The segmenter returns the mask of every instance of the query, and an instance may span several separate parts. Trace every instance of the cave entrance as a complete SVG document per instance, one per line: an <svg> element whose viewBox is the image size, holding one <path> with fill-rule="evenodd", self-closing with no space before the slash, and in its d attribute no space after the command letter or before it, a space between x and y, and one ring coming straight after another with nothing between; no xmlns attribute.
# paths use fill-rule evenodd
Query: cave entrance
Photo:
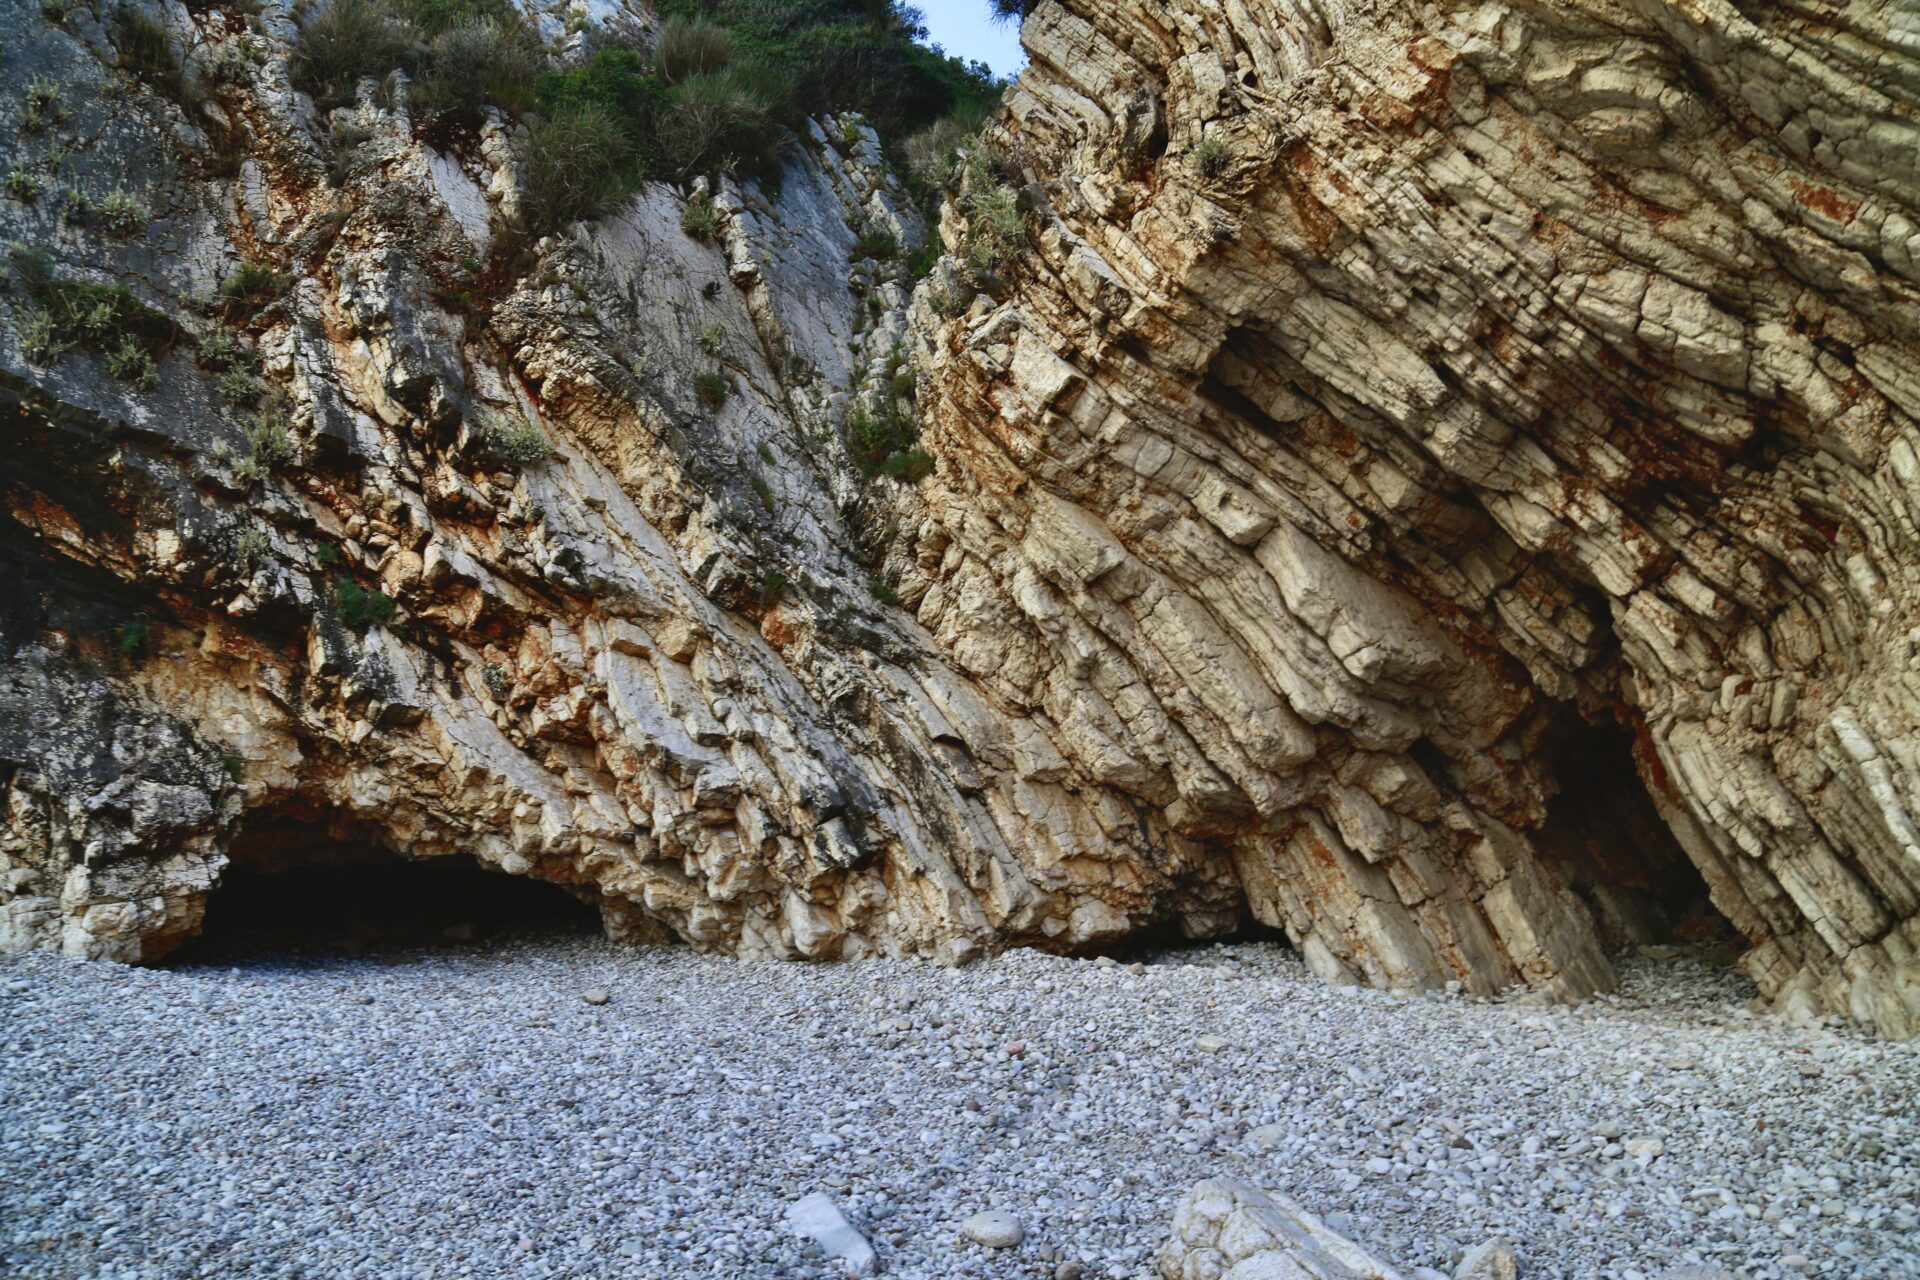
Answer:
<svg viewBox="0 0 1920 1280"><path fill-rule="evenodd" d="M1547 820L1534 838L1541 857L1589 907L1607 950L1660 948L1676 944L1709 944L1730 948L1739 945L1734 929L1712 905L1706 883L1655 808L1636 767L1634 730L1617 722L1591 724L1570 713L1545 746L1559 793L1549 802Z"/></svg>
<svg viewBox="0 0 1920 1280"><path fill-rule="evenodd" d="M470 856L453 855L419 859L403 858L365 836L326 822L281 816L249 822L229 845L230 865L210 898L201 934L177 951L175 960L191 963L279 953L354 953L435 945L497 942L513 936L600 933L597 907L557 885L491 870Z"/></svg>

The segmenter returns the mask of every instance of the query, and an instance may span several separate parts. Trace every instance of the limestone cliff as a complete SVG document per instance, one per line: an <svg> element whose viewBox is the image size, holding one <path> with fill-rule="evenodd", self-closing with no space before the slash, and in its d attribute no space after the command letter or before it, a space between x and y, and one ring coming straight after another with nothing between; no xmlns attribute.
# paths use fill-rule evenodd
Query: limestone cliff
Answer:
<svg viewBox="0 0 1920 1280"><path fill-rule="evenodd" d="M452 141L410 120L404 80L322 114L287 82L288 10L154 9L214 102L190 109L120 69L103 20L2 0L15 79L0 169L58 172L92 201L10 184L0 228L17 246L0 343L1 556L16 584L0 605L0 945L147 960L192 935L229 859L264 856L263 833L297 820L410 855L466 854L595 900L614 936L815 959L910 951L953 961L1000 944L1099 947L1164 926L1207 937L1254 917L1283 929L1328 978L1581 995L1611 984L1605 945L1667 928L1677 874L1697 866L1768 995L1910 1036L1920 1018L1913 634L1920 255L1916 32L1871 6L1275 4L1041 4L1024 25L1033 61L944 213L949 256L911 296L902 263L859 257L863 233L925 234L871 133L853 119L816 121L774 188L720 186L715 243L682 229L706 191L648 187L616 216L532 243L521 229L520 130L501 116ZM912 400L936 469L922 481L861 480L847 437L864 412ZM80 297L119 322L48 341L47 309ZM557 48L576 38L560 6L537 16ZM965 261L994 215L1002 251Z"/></svg>

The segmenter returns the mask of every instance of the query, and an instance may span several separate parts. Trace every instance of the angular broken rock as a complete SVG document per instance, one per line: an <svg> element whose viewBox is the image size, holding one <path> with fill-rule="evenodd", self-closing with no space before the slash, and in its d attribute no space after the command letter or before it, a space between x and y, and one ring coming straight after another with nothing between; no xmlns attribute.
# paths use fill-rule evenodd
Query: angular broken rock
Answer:
<svg viewBox="0 0 1920 1280"><path fill-rule="evenodd" d="M1158 1268L1165 1280L1403 1280L1402 1273L1333 1231L1319 1218L1284 1194L1264 1192L1240 1180L1222 1177L1203 1180L1190 1191L1176 1211L1171 1238L1158 1255Z"/></svg>
<svg viewBox="0 0 1920 1280"><path fill-rule="evenodd" d="M1518 1259L1513 1249L1502 1241L1489 1240L1474 1246L1466 1252L1454 1274L1454 1280L1517 1280L1519 1273Z"/></svg>
<svg viewBox="0 0 1920 1280"><path fill-rule="evenodd" d="M865 1237L849 1223L830 1197L815 1191L788 1207L786 1221L791 1231L814 1240L824 1252L843 1261L849 1274L863 1277L877 1274L879 1270L877 1255Z"/></svg>

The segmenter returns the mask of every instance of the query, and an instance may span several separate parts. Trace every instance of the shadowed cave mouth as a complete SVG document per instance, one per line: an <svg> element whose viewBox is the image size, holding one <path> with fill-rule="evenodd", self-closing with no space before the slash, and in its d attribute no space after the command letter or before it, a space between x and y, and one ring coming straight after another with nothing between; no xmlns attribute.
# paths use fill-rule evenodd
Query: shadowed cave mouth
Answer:
<svg viewBox="0 0 1920 1280"><path fill-rule="evenodd" d="M1707 885L1658 812L1636 767L1634 730L1618 723L1590 724L1570 714L1543 745L1559 793L1548 802L1547 820L1533 838L1541 858L1588 907L1608 951L1660 949L1676 945L1701 945L1728 960L1744 948L1744 941L1711 903Z"/></svg>
<svg viewBox="0 0 1920 1280"><path fill-rule="evenodd" d="M409 860L364 838L329 830L325 823L278 817L249 823L228 847L231 863L209 899L201 933L170 957L175 964L286 954L349 954L435 946L495 943L517 937L601 934L597 907L556 884L493 870L466 854Z"/></svg>

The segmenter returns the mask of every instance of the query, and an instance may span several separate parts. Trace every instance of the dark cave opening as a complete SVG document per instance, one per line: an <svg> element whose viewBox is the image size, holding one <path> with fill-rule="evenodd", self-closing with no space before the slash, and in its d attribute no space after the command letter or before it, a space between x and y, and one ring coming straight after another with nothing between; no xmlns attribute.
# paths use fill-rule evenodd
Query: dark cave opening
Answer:
<svg viewBox="0 0 1920 1280"><path fill-rule="evenodd" d="M250 823L229 846L230 865L209 899L202 931L170 958L172 963L223 961L270 954L349 954L457 944L484 944L514 937L599 934L602 924L596 906L555 884L492 870L468 855L404 858L365 838L315 822L280 818Z"/></svg>
<svg viewBox="0 0 1920 1280"><path fill-rule="evenodd" d="M1704 880L1657 811L1636 768L1634 730L1619 723L1592 724L1571 717L1546 746L1559 793L1549 801L1547 819L1533 839L1541 857L1590 909L1608 951L1686 944L1734 945L1737 939L1731 926L1712 904Z"/></svg>

